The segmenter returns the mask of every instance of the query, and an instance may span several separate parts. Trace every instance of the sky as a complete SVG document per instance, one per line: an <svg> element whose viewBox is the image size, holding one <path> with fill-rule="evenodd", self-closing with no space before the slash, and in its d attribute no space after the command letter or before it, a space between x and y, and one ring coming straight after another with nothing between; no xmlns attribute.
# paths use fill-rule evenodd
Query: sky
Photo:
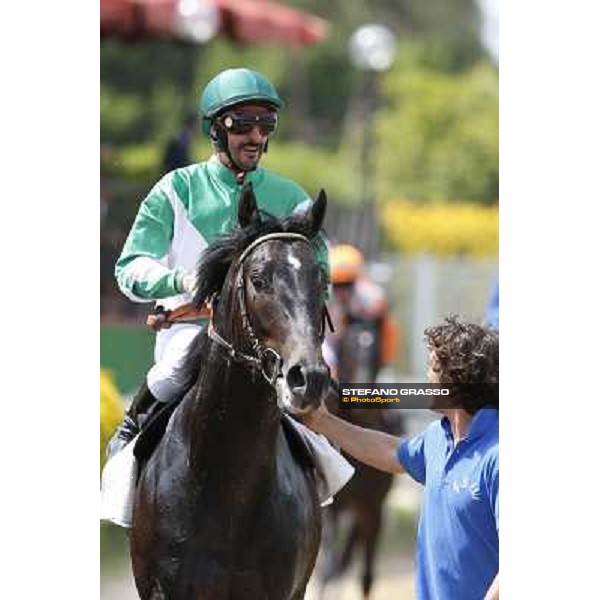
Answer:
<svg viewBox="0 0 600 600"><path fill-rule="evenodd" d="M479 4L484 16L481 34L483 42L497 64L499 59L499 0L478 0Z"/></svg>

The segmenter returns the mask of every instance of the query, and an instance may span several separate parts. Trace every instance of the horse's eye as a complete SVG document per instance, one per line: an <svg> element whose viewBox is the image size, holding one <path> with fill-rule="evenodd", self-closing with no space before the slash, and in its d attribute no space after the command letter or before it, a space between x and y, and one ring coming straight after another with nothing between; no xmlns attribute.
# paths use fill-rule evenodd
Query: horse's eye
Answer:
<svg viewBox="0 0 600 600"><path fill-rule="evenodd" d="M252 276L251 279L252 284L256 291L263 291L267 289L268 287L268 283L265 278L258 276Z"/></svg>

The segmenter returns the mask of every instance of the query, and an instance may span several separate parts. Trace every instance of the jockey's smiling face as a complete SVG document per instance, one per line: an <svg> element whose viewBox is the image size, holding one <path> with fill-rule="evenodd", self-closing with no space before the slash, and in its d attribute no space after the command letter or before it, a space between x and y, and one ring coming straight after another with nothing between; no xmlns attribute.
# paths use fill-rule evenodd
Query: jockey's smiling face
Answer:
<svg viewBox="0 0 600 600"><path fill-rule="evenodd" d="M273 109L264 105L246 104L231 109L220 118L222 124L227 133L229 151L233 160L239 168L245 171L256 168L261 158L270 134L274 131L277 123L277 115Z"/></svg>

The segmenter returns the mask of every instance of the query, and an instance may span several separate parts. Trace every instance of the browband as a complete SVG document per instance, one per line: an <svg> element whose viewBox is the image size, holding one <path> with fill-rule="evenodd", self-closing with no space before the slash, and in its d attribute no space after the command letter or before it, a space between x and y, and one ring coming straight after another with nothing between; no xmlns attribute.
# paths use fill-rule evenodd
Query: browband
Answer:
<svg viewBox="0 0 600 600"><path fill-rule="evenodd" d="M275 239L295 239L304 241L310 243L308 238L301 234L295 233L291 233L280 232L274 233L267 234L258 238L247 247L237 260L238 264L241 264L246 258L251 251L259 245L264 242Z"/></svg>

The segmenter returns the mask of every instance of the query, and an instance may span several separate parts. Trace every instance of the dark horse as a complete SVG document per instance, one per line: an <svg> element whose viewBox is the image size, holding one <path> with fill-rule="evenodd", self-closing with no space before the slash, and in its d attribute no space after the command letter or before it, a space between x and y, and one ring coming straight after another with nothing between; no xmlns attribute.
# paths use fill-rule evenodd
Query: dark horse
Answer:
<svg viewBox="0 0 600 600"><path fill-rule="evenodd" d="M339 380L343 382L375 382L380 368L380 333L376 320L355 320L349 324L339 343Z"/></svg>
<svg viewBox="0 0 600 600"><path fill-rule="evenodd" d="M244 188L239 204L239 228L217 240L205 252L198 269L198 287L194 302L198 306L211 298L214 316L207 331L202 331L188 359L199 371L196 383L174 411L163 438L141 472L134 505L131 551L136 586L142 600L301 600L317 557L321 528L320 512L312 463L297 461L289 432L282 427L282 409L301 414L317 408L329 389L329 374L321 353L326 278L315 259L313 246L324 217L327 199L322 191L308 212L280 219L259 214L251 186Z"/></svg>
<svg viewBox="0 0 600 600"><path fill-rule="evenodd" d="M352 457L343 453L346 458L355 468L355 474L349 482L336 496L335 502L324 512L322 587L323 594L328 583L342 575L349 565L354 552L359 548L362 552L362 564L361 583L364 598L368 598L373 585L375 557L382 524L384 502L393 482L393 475L378 470L357 461ZM341 382L375 382L380 365L379 352L379 335L375 321L357 321L348 325L339 342L339 378ZM386 418L386 411L376 408L340 409L338 397L329 396L327 403L328 409L339 417L359 426L394 433L399 433ZM340 544L339 533L341 516L349 515L349 532L344 544Z"/></svg>

